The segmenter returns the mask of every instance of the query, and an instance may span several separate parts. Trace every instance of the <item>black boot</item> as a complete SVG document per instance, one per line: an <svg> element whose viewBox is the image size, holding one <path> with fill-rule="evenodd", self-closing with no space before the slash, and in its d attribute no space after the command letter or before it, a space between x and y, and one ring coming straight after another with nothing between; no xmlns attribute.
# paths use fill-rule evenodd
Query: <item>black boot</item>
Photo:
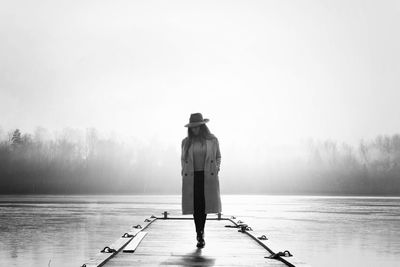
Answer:
<svg viewBox="0 0 400 267"><path fill-rule="evenodd" d="M205 246L204 234L204 230L197 232L197 247L201 248Z"/></svg>

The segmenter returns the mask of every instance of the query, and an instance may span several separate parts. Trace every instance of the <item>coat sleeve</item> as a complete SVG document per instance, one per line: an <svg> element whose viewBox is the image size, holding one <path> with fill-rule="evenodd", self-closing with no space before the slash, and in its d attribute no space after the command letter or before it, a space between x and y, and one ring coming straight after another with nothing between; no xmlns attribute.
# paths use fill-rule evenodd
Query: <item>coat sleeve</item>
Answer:
<svg viewBox="0 0 400 267"><path fill-rule="evenodd" d="M221 160L221 154L220 150L219 143L218 139L216 139L217 148L216 157L217 170L219 171L220 170Z"/></svg>
<svg viewBox="0 0 400 267"><path fill-rule="evenodd" d="M185 161L184 156L183 149L185 141L185 137L182 141L181 146L181 175L183 175L184 163L184 159Z"/></svg>

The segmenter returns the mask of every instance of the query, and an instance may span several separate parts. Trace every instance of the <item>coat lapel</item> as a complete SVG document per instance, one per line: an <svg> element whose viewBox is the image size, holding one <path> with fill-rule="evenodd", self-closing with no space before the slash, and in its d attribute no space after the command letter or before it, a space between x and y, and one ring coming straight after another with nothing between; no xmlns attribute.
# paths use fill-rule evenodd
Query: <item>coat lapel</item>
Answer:
<svg viewBox="0 0 400 267"><path fill-rule="evenodd" d="M210 156L211 151L211 147L210 140L206 139L206 155L205 159L206 165L208 161L207 161Z"/></svg>
<svg viewBox="0 0 400 267"><path fill-rule="evenodd" d="M189 151L190 162L193 162L193 145L190 145L189 149L188 153Z"/></svg>

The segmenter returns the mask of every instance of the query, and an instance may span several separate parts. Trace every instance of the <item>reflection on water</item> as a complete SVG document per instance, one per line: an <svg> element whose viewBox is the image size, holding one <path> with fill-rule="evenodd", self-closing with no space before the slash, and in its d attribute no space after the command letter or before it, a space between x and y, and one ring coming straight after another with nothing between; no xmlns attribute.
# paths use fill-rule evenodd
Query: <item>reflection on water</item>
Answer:
<svg viewBox="0 0 400 267"><path fill-rule="evenodd" d="M263 231L271 241L314 266L396 266L400 260L400 198L392 197L330 197L308 196L272 196L222 195L223 214L227 216L235 215L258 231ZM0 258L1 266L78 266L115 240L131 226L142 223L144 218L154 215L160 215L166 209L173 215L180 215L180 195L154 196L48 196L0 196ZM186 257L188 261L203 260L211 266L214 259L203 258L194 248L194 252Z"/></svg>

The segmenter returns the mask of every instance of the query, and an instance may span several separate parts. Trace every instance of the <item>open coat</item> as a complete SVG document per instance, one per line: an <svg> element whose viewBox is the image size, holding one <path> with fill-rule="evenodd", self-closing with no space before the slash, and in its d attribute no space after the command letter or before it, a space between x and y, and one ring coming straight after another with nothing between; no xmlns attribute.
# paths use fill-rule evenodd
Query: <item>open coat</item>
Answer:
<svg viewBox="0 0 400 267"><path fill-rule="evenodd" d="M206 153L204 171L204 184L205 206L205 213L221 213L221 205L219 181L219 174L221 159L221 154L219 148L219 143L217 138L210 140L206 139L206 147L207 145ZM184 160L184 146L188 139L186 136L182 141L182 148L181 161L182 169L181 173L182 177L182 214L194 214L194 208L193 199L194 197L194 172L193 151L192 146L189 147L188 154L188 159Z"/></svg>

